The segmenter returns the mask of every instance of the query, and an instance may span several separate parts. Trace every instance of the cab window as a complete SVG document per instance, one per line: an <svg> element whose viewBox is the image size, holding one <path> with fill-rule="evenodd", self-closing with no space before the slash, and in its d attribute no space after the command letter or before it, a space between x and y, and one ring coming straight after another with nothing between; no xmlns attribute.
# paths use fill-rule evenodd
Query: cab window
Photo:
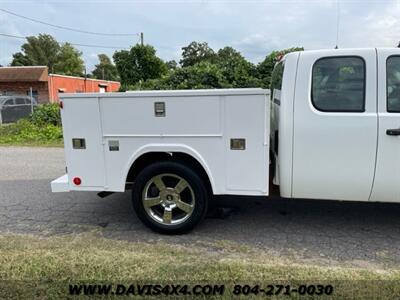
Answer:
<svg viewBox="0 0 400 300"><path fill-rule="evenodd" d="M387 71L387 111L390 112L400 113L400 56L392 56L387 59L386 65Z"/></svg>
<svg viewBox="0 0 400 300"><path fill-rule="evenodd" d="M274 90L281 90L282 86L282 82L284 69L284 61L277 63L274 68L272 75L271 82L270 90L271 100L273 100L274 94Z"/></svg>
<svg viewBox="0 0 400 300"><path fill-rule="evenodd" d="M314 107L319 110L325 112L365 112L365 63L362 58L354 56L347 56L345 57L330 57L322 58L316 61L313 67L312 74L312 86L311 97Z"/></svg>

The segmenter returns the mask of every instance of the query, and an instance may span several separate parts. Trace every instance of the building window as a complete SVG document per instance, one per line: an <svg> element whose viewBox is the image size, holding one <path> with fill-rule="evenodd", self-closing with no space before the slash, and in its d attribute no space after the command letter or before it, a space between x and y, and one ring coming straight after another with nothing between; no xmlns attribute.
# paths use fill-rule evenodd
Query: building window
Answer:
<svg viewBox="0 0 400 300"><path fill-rule="evenodd" d="M362 58L354 56L344 56L342 57L330 57L322 58L316 61L313 67L312 74L312 86L311 97L314 107L319 110L325 112L365 112L365 63Z"/></svg>
<svg viewBox="0 0 400 300"><path fill-rule="evenodd" d="M107 85L103 84L99 84L99 93L103 93L107 92Z"/></svg>
<svg viewBox="0 0 400 300"><path fill-rule="evenodd" d="M389 112L400 113L400 56L392 56L387 59L386 65L387 71L386 69L387 75L387 111Z"/></svg>
<svg viewBox="0 0 400 300"><path fill-rule="evenodd" d="M36 90L32 90L32 96L37 102L38 98L38 91ZM30 97L30 93L31 93L29 89L26 93L28 97L29 95Z"/></svg>

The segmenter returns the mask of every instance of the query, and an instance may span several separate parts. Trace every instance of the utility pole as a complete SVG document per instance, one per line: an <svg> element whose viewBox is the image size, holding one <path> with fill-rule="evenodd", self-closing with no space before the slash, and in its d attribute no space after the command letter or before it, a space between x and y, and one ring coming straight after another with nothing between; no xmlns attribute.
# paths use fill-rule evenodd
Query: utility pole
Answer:
<svg viewBox="0 0 400 300"><path fill-rule="evenodd" d="M86 90L87 78L87 74L86 65L84 68L84 91L86 94Z"/></svg>
<svg viewBox="0 0 400 300"><path fill-rule="evenodd" d="M33 113L33 91L31 86L29 92L31 104L31 113Z"/></svg>
<svg viewBox="0 0 400 300"><path fill-rule="evenodd" d="M145 45L144 44L143 32L141 32L140 35L141 46Z"/></svg>

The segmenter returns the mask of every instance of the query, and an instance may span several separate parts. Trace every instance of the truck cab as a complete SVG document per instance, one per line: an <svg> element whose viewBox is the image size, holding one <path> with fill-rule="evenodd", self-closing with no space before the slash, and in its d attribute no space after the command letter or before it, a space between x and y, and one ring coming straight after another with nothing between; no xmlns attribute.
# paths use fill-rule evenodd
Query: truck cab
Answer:
<svg viewBox="0 0 400 300"><path fill-rule="evenodd" d="M280 193L282 197L365 201L400 202L400 49L390 49L342 49L296 52L286 55L276 66L272 75L271 96L271 150L275 168L274 181L280 188Z"/></svg>

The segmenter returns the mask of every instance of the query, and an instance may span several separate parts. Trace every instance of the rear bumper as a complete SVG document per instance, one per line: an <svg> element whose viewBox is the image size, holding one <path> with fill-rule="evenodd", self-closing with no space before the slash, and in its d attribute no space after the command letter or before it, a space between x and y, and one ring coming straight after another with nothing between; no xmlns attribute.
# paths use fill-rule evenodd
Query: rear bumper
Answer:
<svg viewBox="0 0 400 300"><path fill-rule="evenodd" d="M69 186L69 181L68 174L66 174L56 179L51 182L51 188L52 192L68 192L70 191Z"/></svg>

